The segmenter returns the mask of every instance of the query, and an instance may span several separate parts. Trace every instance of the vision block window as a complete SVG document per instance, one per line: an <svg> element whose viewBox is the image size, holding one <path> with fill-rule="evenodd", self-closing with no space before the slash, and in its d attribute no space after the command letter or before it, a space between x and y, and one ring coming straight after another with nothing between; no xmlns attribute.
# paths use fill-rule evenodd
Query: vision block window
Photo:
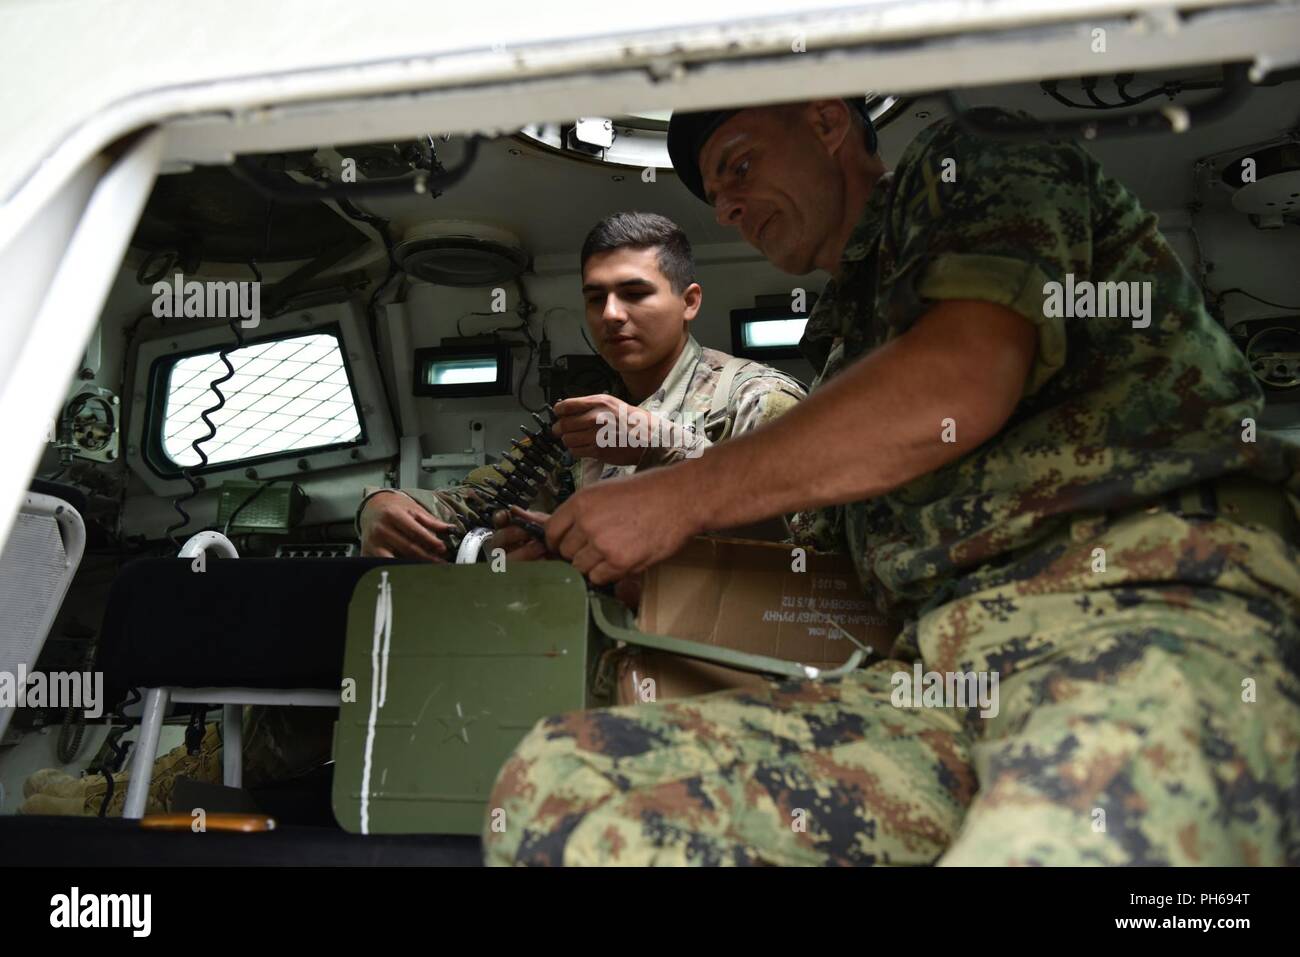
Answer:
<svg viewBox="0 0 1300 957"><path fill-rule="evenodd" d="M760 305L753 308L731 310L732 350L734 355L753 359L796 358L801 355L798 346L808 321L808 314L796 315L792 311L788 297L776 296L758 298ZM810 310L816 299L810 296L806 307ZM769 301L776 301L780 305L764 305Z"/></svg>
<svg viewBox="0 0 1300 957"><path fill-rule="evenodd" d="M484 359L470 359L448 360L430 363L426 370L426 385L456 385L495 382L498 376L496 357L490 360Z"/></svg>
<svg viewBox="0 0 1300 957"><path fill-rule="evenodd" d="M508 343L491 341L480 344L462 345L447 345L417 349L414 355L415 378L413 388L414 395L449 398L510 394L512 379L511 356Z"/></svg>
<svg viewBox="0 0 1300 957"><path fill-rule="evenodd" d="M807 317L785 319L753 320L745 322L742 327L743 345L748 348L797 347L807 323Z"/></svg>
<svg viewBox="0 0 1300 957"><path fill-rule="evenodd" d="M236 374L220 387L227 400L223 408L209 415L217 430L215 436L201 445L211 465L356 442L362 435L362 427L338 336L319 332L254 344L228 353ZM201 461L190 444L209 430L199 415L217 401L208 385L228 371L216 351L181 358L171 368L166 381L166 397L162 425L162 449L167 459L176 466L197 466Z"/></svg>

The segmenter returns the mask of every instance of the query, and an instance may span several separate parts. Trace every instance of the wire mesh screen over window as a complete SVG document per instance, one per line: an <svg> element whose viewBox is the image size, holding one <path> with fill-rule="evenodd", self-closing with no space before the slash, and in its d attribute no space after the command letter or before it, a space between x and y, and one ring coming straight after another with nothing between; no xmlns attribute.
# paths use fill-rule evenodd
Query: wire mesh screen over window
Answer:
<svg viewBox="0 0 1300 957"><path fill-rule="evenodd" d="M338 338L328 334L313 334L252 345L229 353L236 374L220 387L226 398L225 407L209 416L217 428L216 436L201 445L210 463L221 463L277 453L356 441L362 433ZM183 358L171 370L163 425L165 454L178 466L201 464L190 443L208 431L199 414L217 401L208 384L227 371L216 352Z"/></svg>

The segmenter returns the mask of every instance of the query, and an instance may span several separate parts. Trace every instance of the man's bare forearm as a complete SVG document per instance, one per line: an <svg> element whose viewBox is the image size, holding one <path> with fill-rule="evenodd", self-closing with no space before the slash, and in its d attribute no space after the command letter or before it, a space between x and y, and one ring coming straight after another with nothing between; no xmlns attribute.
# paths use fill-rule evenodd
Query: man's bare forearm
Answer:
<svg viewBox="0 0 1300 957"><path fill-rule="evenodd" d="M949 301L936 306L907 333L854 363L812 396L771 424L709 450L702 456L665 473L664 479L678 482L684 505L694 511L695 524L705 531L729 528L790 512L875 497L957 459L997 432L1009 417L1021 395L1034 355L1037 334L1026 320L1003 307L981 302ZM945 419L951 419L950 441L945 441Z"/></svg>

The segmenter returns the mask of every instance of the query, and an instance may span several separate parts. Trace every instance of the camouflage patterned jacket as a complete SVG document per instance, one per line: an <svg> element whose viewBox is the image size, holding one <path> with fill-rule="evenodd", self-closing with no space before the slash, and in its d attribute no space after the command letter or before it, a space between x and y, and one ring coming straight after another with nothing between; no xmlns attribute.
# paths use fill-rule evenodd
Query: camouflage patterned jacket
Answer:
<svg viewBox="0 0 1300 957"><path fill-rule="evenodd" d="M1208 313L1197 287L1157 229L1157 221L1079 145L1062 141L1009 143L970 136L946 119L926 128L906 150L895 171L879 181L843 253L841 274L828 285L809 318L801 348L821 373L813 390L856 358L906 331L936 300L971 299L1000 303L1027 318L1038 330L1037 354L1019 405L998 434L956 461L873 500L802 514L793 521L798 541L852 554L864 584L885 611L914 615L1011 575L1032 575L1033 562L1018 560L1076 515L1122 510L1228 473L1251 473L1273 484L1294 480L1298 449L1275 436L1250 431L1262 412L1263 396L1242 355ZM954 407L950 417L960 430L963 410ZM1008 114L988 109L986 116L1003 122Z"/></svg>
<svg viewBox="0 0 1300 957"><path fill-rule="evenodd" d="M659 388L638 407L658 415L667 425L666 434L657 437L658 444L647 448L638 464L627 466L607 465L591 458L577 461L571 470L574 487L676 462L700 454L706 447L754 428L784 413L807 394L804 386L792 377L759 362L737 359L717 350L703 348L693 337L689 337L684 350ZM467 484L444 490L401 489L441 519L463 526L467 517L466 498L474 494ZM503 462L476 469L466 477L466 482L499 484L501 472L513 469L511 454ZM548 512L555 508L559 485L555 477L530 505L535 509ZM714 402L723 378L728 378L726 401ZM614 395L629 401L621 385ZM378 489L366 488L367 496Z"/></svg>

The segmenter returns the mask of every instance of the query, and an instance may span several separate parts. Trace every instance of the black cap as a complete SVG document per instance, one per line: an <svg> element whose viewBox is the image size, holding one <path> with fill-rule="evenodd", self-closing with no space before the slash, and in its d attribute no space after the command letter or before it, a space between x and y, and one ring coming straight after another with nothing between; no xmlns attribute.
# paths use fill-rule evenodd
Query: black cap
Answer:
<svg viewBox="0 0 1300 957"><path fill-rule="evenodd" d="M675 111L670 118L668 134L668 149L674 170L687 188L702 201L707 202L698 162L699 153L711 135L726 121L746 107L690 112ZM876 153L878 144L877 134L868 112L865 99L846 99L846 102L859 113L865 125L869 152Z"/></svg>

